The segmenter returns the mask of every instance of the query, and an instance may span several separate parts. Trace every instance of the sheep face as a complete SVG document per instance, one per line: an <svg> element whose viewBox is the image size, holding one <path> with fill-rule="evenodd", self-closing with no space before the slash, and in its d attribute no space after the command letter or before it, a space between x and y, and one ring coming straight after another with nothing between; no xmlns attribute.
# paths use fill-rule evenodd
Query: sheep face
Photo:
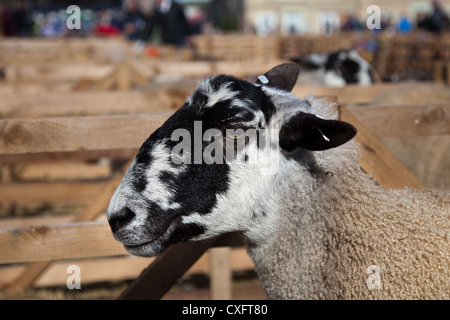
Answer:
<svg viewBox="0 0 450 320"><path fill-rule="evenodd" d="M214 76L203 81L182 107L145 141L110 202L107 213L109 222L115 238L132 254L150 256L159 254L171 244L183 241L205 239L232 231L241 231L254 242L264 239L275 216L269 212L276 212L280 199L279 182L289 177L288 163L293 161L300 162L310 174L318 170L312 151L335 147L351 139L356 132L350 124L334 120L326 120L305 112L312 106L307 101L300 99L283 90L291 90L299 71L294 65L284 66L266 73L268 85L255 84L228 76ZM301 157L292 157L293 153L300 153Z"/></svg>
<svg viewBox="0 0 450 320"><path fill-rule="evenodd" d="M318 84L330 86L339 87L349 84L369 85L375 83L375 78L373 69L367 61L363 59L354 48L349 50L339 50L329 53L314 53L294 59L293 60L301 66L306 72L302 73L302 79L308 79L308 82L314 81Z"/></svg>

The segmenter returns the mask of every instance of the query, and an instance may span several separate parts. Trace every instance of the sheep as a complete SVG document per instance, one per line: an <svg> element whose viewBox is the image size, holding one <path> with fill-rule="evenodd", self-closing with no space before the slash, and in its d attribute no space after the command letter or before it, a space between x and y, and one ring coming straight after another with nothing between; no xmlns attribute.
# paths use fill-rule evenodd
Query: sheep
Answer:
<svg viewBox="0 0 450 320"><path fill-rule="evenodd" d="M299 70L295 64L282 64L272 69L252 83L224 75L213 76L203 80L184 105L144 142L111 200L106 213L113 235L131 254L148 257L158 255L174 243L207 239L230 232L240 232L268 298L275 299L449 299L448 279L448 219L450 204L449 193L427 190L385 190L358 166L359 148L353 139L357 131L351 124L337 120L333 108L322 100L311 96L300 99L289 92L295 84Z"/></svg>
<svg viewBox="0 0 450 320"><path fill-rule="evenodd" d="M292 61L300 65L302 71L299 75L298 83L301 85L316 85L336 87L341 87L347 84L355 84L367 86L379 81L378 75L368 62L360 56L356 49L349 49L345 50L338 50L328 53L318 52L292 59Z"/></svg>

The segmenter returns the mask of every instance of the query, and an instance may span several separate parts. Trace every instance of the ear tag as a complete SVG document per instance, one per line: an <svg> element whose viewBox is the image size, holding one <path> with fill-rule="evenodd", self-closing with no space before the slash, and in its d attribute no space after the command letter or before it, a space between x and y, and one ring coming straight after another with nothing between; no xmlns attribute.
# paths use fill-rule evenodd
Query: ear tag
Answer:
<svg viewBox="0 0 450 320"><path fill-rule="evenodd" d="M330 139L324 135L322 131L318 128L317 129L324 139L325 141L330 142Z"/></svg>
<svg viewBox="0 0 450 320"><path fill-rule="evenodd" d="M269 81L265 75L260 75L259 77L258 75L258 79L262 84L266 84L270 82Z"/></svg>

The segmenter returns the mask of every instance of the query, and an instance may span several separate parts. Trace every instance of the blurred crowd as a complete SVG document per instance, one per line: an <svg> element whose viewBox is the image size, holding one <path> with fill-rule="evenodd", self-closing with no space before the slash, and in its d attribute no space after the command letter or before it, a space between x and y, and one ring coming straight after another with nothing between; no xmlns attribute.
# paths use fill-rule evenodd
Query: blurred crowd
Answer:
<svg viewBox="0 0 450 320"><path fill-rule="evenodd" d="M401 14L397 21L393 21L388 15L382 15L381 20L381 30L385 30L401 33L408 33L417 30L423 30L435 33L440 33L444 31L450 31L450 20L449 16L439 1L431 1L432 9L430 13L419 12L414 20L405 13ZM358 20L358 18L353 15L349 15L344 20L341 26L341 31L362 31L366 26L364 20Z"/></svg>
<svg viewBox="0 0 450 320"><path fill-rule="evenodd" d="M98 35L122 35L130 40L146 40L153 35L156 28L159 32L158 36L161 41L178 45L183 45L191 34L201 33L206 30L213 30L214 23L210 21L207 7L190 8L187 10L175 1L169 0L123 0L121 4L115 7L101 8L81 8L81 30L69 30L66 26L68 15L65 9L44 8L37 8L26 1L13 2L9 5L0 3L0 28L2 34L6 36L41 36L46 37ZM438 1L434 0L432 4L432 11L428 13L420 13L415 17L409 17L406 13L401 15L398 21L393 21L388 15L381 15L381 29L374 32L389 30L400 33L407 33L419 29L437 33L450 29L450 21L448 13L444 10ZM355 15L350 14L340 18L341 24L332 32L345 31L360 31L366 29L366 17L359 18Z"/></svg>
<svg viewBox="0 0 450 320"><path fill-rule="evenodd" d="M124 0L120 6L99 9L89 8L80 8L81 13L80 17L82 28L78 30L69 30L66 26L66 22L70 14L64 9L51 9L33 8L30 4L25 2L9 5L0 5L0 25L3 36L38 36L49 37L97 35L109 36L121 34L129 40L136 40L145 35L150 36L148 31L157 20L163 30L165 27L160 15L169 16L175 11L175 16L171 24L182 22L184 28L188 34L199 33L205 21L205 11L198 9L192 8L187 12L176 2L169 0Z"/></svg>

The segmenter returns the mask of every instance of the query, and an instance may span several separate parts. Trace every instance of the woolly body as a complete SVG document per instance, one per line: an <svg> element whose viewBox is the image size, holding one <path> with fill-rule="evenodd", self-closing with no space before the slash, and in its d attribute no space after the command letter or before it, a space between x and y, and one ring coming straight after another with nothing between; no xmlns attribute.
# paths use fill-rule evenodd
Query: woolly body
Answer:
<svg viewBox="0 0 450 320"><path fill-rule="evenodd" d="M385 190L360 169L358 161L360 155L358 145L352 141L340 147L314 153L317 164L322 170L314 175L307 174L304 166L300 165L294 152L291 160L284 161L276 179L280 181L271 184L279 186L277 204L278 208L267 214L271 224L270 234L265 233L255 245L250 237L247 245L249 254L255 262L256 270L269 299L449 299L449 250L448 245L450 198L448 193L429 190ZM330 119L336 118L332 106L319 99L307 97L310 107L308 111ZM382 289L371 289L366 282L370 275L366 272L370 266L379 266ZM261 234L255 230L252 234Z"/></svg>
<svg viewBox="0 0 450 320"><path fill-rule="evenodd" d="M357 132L351 124L337 120L333 108L322 100L311 97L300 99L289 93L298 77L298 68L285 63L272 69L265 75L270 85L262 86L222 75L205 79L181 108L146 140L110 202L107 215L114 236L131 253L143 256L156 256L174 243L206 239L229 232L238 231L244 235L248 251L255 263L256 270L270 299L392 298L449 298L448 277L448 219L450 204L447 193L438 194L431 191L385 191L360 169L358 162L359 151L356 143L350 141ZM261 132L276 132L277 144L266 143L261 139L251 139L246 149L233 144L238 141L244 142L246 138L231 138L219 135L217 139L218 151L232 147L235 155L223 163L176 163L170 159L179 143L170 138L175 131L181 129L196 136L194 124L201 120L203 133L219 127L219 133L231 128L246 128ZM373 266L380 269L381 289L375 289L366 284ZM192 154L192 149L187 147L187 155ZM204 145L200 151L204 152L209 146ZM275 162L275 168L266 166Z"/></svg>
<svg viewBox="0 0 450 320"><path fill-rule="evenodd" d="M289 182L283 176L283 196L277 215L272 234L266 236L266 241L255 246L249 244L248 251L255 263L256 269L269 298L276 299L449 299L449 280L448 220L450 201L447 194L440 194L430 191L406 190L384 190L362 172L357 163L356 144L350 143L345 146L323 152L322 156L316 154L318 163L322 163L324 169L333 173L307 182L300 172L302 168L290 168ZM382 289L371 289L366 282L369 277L368 268L373 265L379 266ZM295 179L302 176L301 183Z"/></svg>

